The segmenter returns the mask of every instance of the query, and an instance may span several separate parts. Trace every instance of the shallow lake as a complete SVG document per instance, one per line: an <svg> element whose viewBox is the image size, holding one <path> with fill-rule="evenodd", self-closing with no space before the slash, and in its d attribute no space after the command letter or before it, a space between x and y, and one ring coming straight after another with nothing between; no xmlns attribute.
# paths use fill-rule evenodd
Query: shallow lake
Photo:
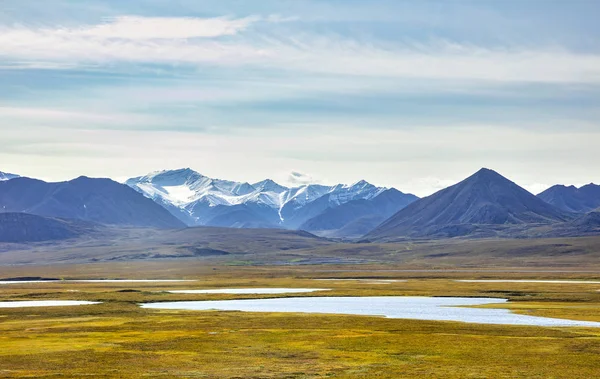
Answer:
<svg viewBox="0 0 600 379"><path fill-rule="evenodd" d="M447 321L488 324L545 326L573 326L600 327L600 322L591 322L529 316L516 314L505 309L461 308L465 306L506 303L506 299L484 298L430 297L413 297L390 296L386 297L318 297L209 301L197 301L154 303L141 304L142 308L181 310L211 310L261 312L284 312L361 315L422 320Z"/></svg>
<svg viewBox="0 0 600 379"><path fill-rule="evenodd" d="M329 278L325 279L315 279L313 280L322 281L355 281L360 282L366 284L388 284L398 282L406 282L406 280L386 279L374 279L354 278Z"/></svg>
<svg viewBox="0 0 600 379"><path fill-rule="evenodd" d="M100 283L152 283L157 282L155 283L172 282L193 282L197 280L185 280L169 279L165 280L155 279L96 279L94 280L69 280L72 282Z"/></svg>
<svg viewBox="0 0 600 379"><path fill-rule="evenodd" d="M180 290L166 291L170 293L189 294L273 294L296 293L308 293L318 291L326 291L330 289L318 289L296 288L230 288L226 289L197 290Z"/></svg>
<svg viewBox="0 0 600 379"><path fill-rule="evenodd" d="M545 283L568 284L600 284L600 281L571 280L512 280L506 279L508 280L501 280L503 279L498 280L494 279L495 280L454 280L457 282L480 283Z"/></svg>
<svg viewBox="0 0 600 379"><path fill-rule="evenodd" d="M99 302L81 301L57 300L41 300L37 301L4 301L0 302L0 308L12 308L35 307L47 307L66 306L89 305L95 304L99 304Z"/></svg>

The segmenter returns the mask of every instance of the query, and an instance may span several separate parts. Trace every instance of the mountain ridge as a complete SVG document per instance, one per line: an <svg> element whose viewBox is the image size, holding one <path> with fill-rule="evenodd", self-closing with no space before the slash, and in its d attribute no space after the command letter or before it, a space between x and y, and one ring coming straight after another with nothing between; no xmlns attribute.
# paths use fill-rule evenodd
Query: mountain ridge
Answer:
<svg viewBox="0 0 600 379"><path fill-rule="evenodd" d="M452 235L468 234L473 231L474 225L507 225L530 224L548 224L569 221L573 216L545 202L496 172L489 169L483 168L474 174L454 185L437 192L432 195L414 202L391 217L372 231L364 236L368 239L380 239L389 238L434 235L439 229L450 228Z"/></svg>
<svg viewBox="0 0 600 379"><path fill-rule="evenodd" d="M24 213L16 213L9 212L5 213L0 213L0 242L11 243L24 243L63 240L79 237L85 235L89 235L95 231L102 228L102 226L91 222L71 219L65 219L46 217Z"/></svg>
<svg viewBox="0 0 600 379"><path fill-rule="evenodd" d="M210 178L188 168L183 169L156 171L146 175L128 179L125 183L132 188L157 202L189 226L209 225L218 226L260 225L267 227L295 229L308 219L313 217L330 206L337 206L356 199L372 199L388 188L377 187L363 180L350 185L339 184L332 186L309 184L297 187L286 187L270 179L266 179L253 184ZM226 216L227 208L222 207L230 207L229 211L235 212L246 220L238 223L233 216Z"/></svg>
<svg viewBox="0 0 600 379"><path fill-rule="evenodd" d="M185 227L185 224L179 221L161 206L143 196L129 187L109 179L80 177L69 181L50 183L35 179L27 178L17 178L0 182L0 212L9 212L28 213L45 217L78 219L107 224L139 226L143 227L176 228Z"/></svg>
<svg viewBox="0 0 600 379"><path fill-rule="evenodd" d="M580 213L585 213L597 209L600 205L600 185L592 183L577 188L576 186L554 185L536 196L548 203L566 211Z"/></svg>
<svg viewBox="0 0 600 379"><path fill-rule="evenodd" d="M323 235L334 237L360 237L371 230L401 209L419 199L415 195L402 193L396 189L392 188L381 193L373 199L360 199L351 201L343 204L337 207L329 208L318 215L308 220L300 226L300 229L307 230L314 233L332 231Z"/></svg>
<svg viewBox="0 0 600 379"><path fill-rule="evenodd" d="M5 181L21 177L20 175L3 172L0 171L0 181Z"/></svg>

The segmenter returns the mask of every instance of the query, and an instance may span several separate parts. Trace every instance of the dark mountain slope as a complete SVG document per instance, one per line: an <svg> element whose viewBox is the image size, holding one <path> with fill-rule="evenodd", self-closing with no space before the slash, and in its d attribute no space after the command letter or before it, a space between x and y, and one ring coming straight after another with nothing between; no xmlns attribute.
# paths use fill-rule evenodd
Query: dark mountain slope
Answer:
<svg viewBox="0 0 600 379"><path fill-rule="evenodd" d="M575 226L586 228L600 228L600 209L590 212L575 220L570 223Z"/></svg>
<svg viewBox="0 0 600 379"><path fill-rule="evenodd" d="M600 205L600 185L589 184L579 188L572 186L556 185L537 195L540 199L565 211L583 213L591 211L599 207Z"/></svg>
<svg viewBox="0 0 600 379"><path fill-rule="evenodd" d="M255 204L238 204L240 205L228 206L220 205L212 208L203 215L207 220L205 225L219 227L244 228L271 228L275 229L279 228L278 223L279 219L276 211L268 207Z"/></svg>
<svg viewBox="0 0 600 379"><path fill-rule="evenodd" d="M318 215L328 209L328 208L336 205L331 203L329 194L320 197L315 200L301 206L298 206L291 202L284 205L281 210L281 214L284 219L284 227L291 229L301 229L301 226L308 220Z"/></svg>
<svg viewBox="0 0 600 379"><path fill-rule="evenodd" d="M442 190L430 196L417 201L404 208L367 235L368 239L382 239L406 236L422 236L435 235L440 228L451 229L452 235L462 235L471 233L474 225L494 225L547 224L566 221L572 219L571 215L543 201L499 174L489 169L482 169L470 177L455 185Z"/></svg>
<svg viewBox="0 0 600 379"><path fill-rule="evenodd" d="M191 204L186 209L194 218L193 224L200 224L206 226L241 228L279 228L279 217L277 211L267 206L259 204L217 205L213 206L207 201L202 200Z"/></svg>
<svg viewBox="0 0 600 379"><path fill-rule="evenodd" d="M102 226L85 221L50 218L24 213L0 213L0 242L15 243L22 243L61 240L75 238L91 232Z"/></svg>
<svg viewBox="0 0 600 379"><path fill-rule="evenodd" d="M596 236L600 235L600 209L579 216L579 217L569 222L560 223L527 229L527 237L545 238L550 237L573 237Z"/></svg>
<svg viewBox="0 0 600 379"><path fill-rule="evenodd" d="M327 235L339 237L356 237L361 236L374 228L382 222L401 209L419 198L411 194L405 194L395 189L390 189L383 192L371 200L354 200L336 207L330 207L317 216L310 219L300 226L300 229L317 232L322 231L333 231Z"/></svg>
<svg viewBox="0 0 600 379"><path fill-rule="evenodd" d="M97 179L82 177L70 181L57 183L48 183L38 180L26 178L18 178L6 181L0 183L0 212L22 212L49 217L70 218L93 221L106 224L127 225L148 227L173 228L186 227L183 223L175 218L164 208L127 186L108 179Z"/></svg>

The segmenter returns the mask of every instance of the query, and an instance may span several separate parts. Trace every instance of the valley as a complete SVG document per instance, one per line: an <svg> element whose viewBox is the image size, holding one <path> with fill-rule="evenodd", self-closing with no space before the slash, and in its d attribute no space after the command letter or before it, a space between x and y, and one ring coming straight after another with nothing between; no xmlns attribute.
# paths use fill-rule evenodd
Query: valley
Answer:
<svg viewBox="0 0 600 379"><path fill-rule="evenodd" d="M483 169L455 185L421 199L392 188L377 187L361 180L353 185L283 187L269 180L253 184L211 179L188 169L150 174L122 184L106 179L82 178L54 184L15 176L0 181L0 322L0 377L79 378L83 376L110 378L185 377L224 378L459 378L470 377L591 378L600 371L600 236L598 212L582 206L577 212L552 198L537 197L492 170ZM576 204L593 204L587 199Z"/></svg>
<svg viewBox="0 0 600 379"><path fill-rule="evenodd" d="M409 1L387 0L0 0L0 379L166 379L177 378L236 379L600 379L600 21L600 0L505 1L495 0Z"/></svg>
<svg viewBox="0 0 600 379"><path fill-rule="evenodd" d="M492 269L438 270L416 270L403 266L329 266L241 267L209 265L199 262L170 262L102 263L80 265L24 266L3 267L2 275L16 278L31 275L70 279L161 279L186 279L192 282L121 282L39 283L0 285L0 301L49 300L93 301L102 303L72 307L2 308L0 314L2 377L79 377L83 376L110 377L305 378L332 377L338 378L365 377L399 378L419 376L453 378L474 377L590 378L600 369L596 357L600 343L600 329L581 327L551 327L483 324L445 321L431 321L334 314L276 313L166 310L142 308L137 304L148 302L158 304L173 301L219 301L235 299L337 297L450 296L498 299L498 303L480 306L486 309L505 309L517 315L600 322L600 284L584 284L600 277L583 266L561 271L544 268L498 272ZM224 293L190 294L165 292L195 289L254 288L329 288L323 292L279 294L228 294ZM461 282L457 280L502 279L506 278L537 280L547 279L577 281L582 284L548 283ZM314 280L331 278L385 280L386 285L354 280Z"/></svg>

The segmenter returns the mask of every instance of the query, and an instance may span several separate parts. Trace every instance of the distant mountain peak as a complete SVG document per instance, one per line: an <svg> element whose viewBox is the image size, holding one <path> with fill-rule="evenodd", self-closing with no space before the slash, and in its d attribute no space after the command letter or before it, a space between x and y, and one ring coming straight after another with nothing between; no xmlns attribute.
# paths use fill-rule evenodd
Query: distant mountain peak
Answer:
<svg viewBox="0 0 600 379"><path fill-rule="evenodd" d="M83 175L80 176L74 179L71 180L74 181L85 181L92 180L103 179L101 178L93 178L93 179L87 176ZM109 180L111 179L104 178L104 179Z"/></svg>
<svg viewBox="0 0 600 379"><path fill-rule="evenodd" d="M66 182L48 183L37 179L21 178L0 182L0 202L3 212L30 213L40 216L49 217L72 218L108 224L168 228L177 228L185 226L165 209L127 186L107 178L90 178L83 176Z"/></svg>
<svg viewBox="0 0 600 379"><path fill-rule="evenodd" d="M465 180L467 180L471 179L482 180L493 181L500 180L504 180L509 182L511 181L497 172L491 169L486 168L482 168L479 170L474 174L470 177Z"/></svg>
<svg viewBox="0 0 600 379"><path fill-rule="evenodd" d="M543 201L495 171L484 168L462 181L454 185L413 203L397 213L369 234L367 238L390 238L415 235L425 236L432 235L446 227L460 225L501 225L535 223L546 224L565 221L570 217L564 212Z"/></svg>
<svg viewBox="0 0 600 379"><path fill-rule="evenodd" d="M561 209L569 212L584 213L596 209L600 204L600 186L591 183L578 188L576 186L554 185L536 196L540 199Z"/></svg>
<svg viewBox="0 0 600 379"><path fill-rule="evenodd" d="M12 179L18 178L21 176L14 174L2 172L0 172L0 181L4 181Z"/></svg>
<svg viewBox="0 0 600 379"><path fill-rule="evenodd" d="M281 193L289 189L289 188L281 185L271 179L265 179L265 180L252 184L252 185L257 191L262 192L270 192Z"/></svg>
<svg viewBox="0 0 600 379"><path fill-rule="evenodd" d="M360 180L352 184L351 187L358 186L360 186L371 185L371 184L367 182L367 181L363 179L364 180Z"/></svg>
<svg viewBox="0 0 600 379"><path fill-rule="evenodd" d="M313 184L306 184L291 188L283 186L271 179L266 179L253 184L205 177L190 169L158 171L127 180L126 184L170 210L172 214L191 225L211 225L207 215L218 213L219 220L233 220L233 218L225 215L230 211L243 215L250 224L250 213L260 214L263 219L275 220L272 227L294 227L291 223L311 216L310 212L316 212L319 207L336 206L353 200L364 199L372 199L387 189L377 187L363 180L350 185L340 184L332 186ZM319 205L298 215L299 210L319 199ZM230 207L229 211L224 209Z"/></svg>

